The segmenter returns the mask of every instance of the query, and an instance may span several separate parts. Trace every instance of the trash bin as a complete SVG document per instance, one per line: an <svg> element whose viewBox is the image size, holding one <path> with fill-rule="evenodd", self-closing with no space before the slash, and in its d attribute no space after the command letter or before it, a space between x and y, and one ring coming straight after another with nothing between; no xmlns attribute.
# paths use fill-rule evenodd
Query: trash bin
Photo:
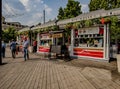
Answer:
<svg viewBox="0 0 120 89"><path fill-rule="evenodd" d="M120 54L117 54L117 65L118 71L120 74Z"/></svg>

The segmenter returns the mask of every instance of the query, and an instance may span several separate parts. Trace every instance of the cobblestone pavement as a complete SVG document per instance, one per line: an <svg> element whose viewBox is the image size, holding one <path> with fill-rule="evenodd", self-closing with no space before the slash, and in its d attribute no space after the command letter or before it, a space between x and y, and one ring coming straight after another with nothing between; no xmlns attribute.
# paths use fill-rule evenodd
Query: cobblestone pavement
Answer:
<svg viewBox="0 0 120 89"><path fill-rule="evenodd" d="M20 51L18 54L16 58L16 59L11 58L11 54L9 49L7 49L6 52L6 58L3 59L3 63L7 63L5 64L0 66L0 89L120 89L120 74L117 73L117 68L116 63L115 61L110 63L104 62L91 61L89 60L75 59L71 61L67 62L65 62L62 60L49 60L42 58L39 56L34 54L30 54L30 60L24 61L23 56L23 55Z"/></svg>

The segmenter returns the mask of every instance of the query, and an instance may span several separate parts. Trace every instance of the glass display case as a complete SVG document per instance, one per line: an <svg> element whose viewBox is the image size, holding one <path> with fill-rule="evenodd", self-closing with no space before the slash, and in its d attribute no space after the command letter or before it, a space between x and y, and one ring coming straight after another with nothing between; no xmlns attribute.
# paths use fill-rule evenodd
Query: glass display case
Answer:
<svg viewBox="0 0 120 89"><path fill-rule="evenodd" d="M74 42L74 46L77 47L103 47L103 34L88 34L84 35L78 35L78 37L74 39L75 41Z"/></svg>

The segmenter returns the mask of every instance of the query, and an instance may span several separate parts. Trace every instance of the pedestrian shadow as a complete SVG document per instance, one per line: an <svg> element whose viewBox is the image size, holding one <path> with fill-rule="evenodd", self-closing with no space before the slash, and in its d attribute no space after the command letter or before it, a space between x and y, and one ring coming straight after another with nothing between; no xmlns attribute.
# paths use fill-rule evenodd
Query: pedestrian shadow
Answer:
<svg viewBox="0 0 120 89"><path fill-rule="evenodd" d="M0 65L0 66L8 64L9 63L5 62L1 64Z"/></svg>
<svg viewBox="0 0 120 89"><path fill-rule="evenodd" d="M41 58L31 58L28 60L41 60Z"/></svg>
<svg viewBox="0 0 120 89"><path fill-rule="evenodd" d="M4 57L7 58L13 58L11 57Z"/></svg>
<svg viewBox="0 0 120 89"><path fill-rule="evenodd" d="M21 56L17 57L16 56L16 60L18 58L24 58Z"/></svg>
<svg viewBox="0 0 120 89"><path fill-rule="evenodd" d="M112 70L111 72L111 76L113 81L119 79L120 81L120 74L117 69L116 70Z"/></svg>

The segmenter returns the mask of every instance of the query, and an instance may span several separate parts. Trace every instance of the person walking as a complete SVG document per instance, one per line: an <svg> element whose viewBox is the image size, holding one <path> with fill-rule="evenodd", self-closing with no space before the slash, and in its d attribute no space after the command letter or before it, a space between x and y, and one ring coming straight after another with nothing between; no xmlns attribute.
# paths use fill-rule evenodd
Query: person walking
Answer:
<svg viewBox="0 0 120 89"><path fill-rule="evenodd" d="M28 51L29 43L27 39L27 37L25 37L24 40L23 47L24 59L26 62L26 59L29 59L29 55Z"/></svg>
<svg viewBox="0 0 120 89"><path fill-rule="evenodd" d="M16 57L16 43L14 39L13 38L11 44L10 42L10 47L13 59L14 58Z"/></svg>
<svg viewBox="0 0 120 89"><path fill-rule="evenodd" d="M5 54L6 44L5 45L4 41L2 41L2 47L1 51L3 51L1 53L3 58L5 58Z"/></svg>

